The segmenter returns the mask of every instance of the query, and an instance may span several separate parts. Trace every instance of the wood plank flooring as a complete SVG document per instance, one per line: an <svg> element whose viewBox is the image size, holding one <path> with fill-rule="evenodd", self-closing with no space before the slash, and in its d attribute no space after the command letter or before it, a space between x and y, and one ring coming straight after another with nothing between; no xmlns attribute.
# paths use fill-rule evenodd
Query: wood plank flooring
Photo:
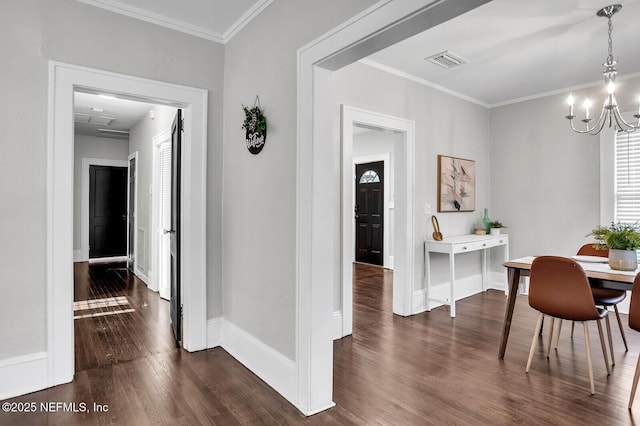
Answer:
<svg viewBox="0 0 640 426"><path fill-rule="evenodd" d="M531 424L622 425L633 424L640 415L640 400L631 413L626 408L637 355L640 350L640 334L627 328L630 351L625 353L618 331L614 328L616 363L609 378L606 374L595 327L591 327L596 395L590 396L582 332L577 328L574 340L569 339L569 326L563 332L558 349L546 360L542 336L528 375L524 371L537 314L529 307L525 296L519 295L504 362L497 357L506 299L502 292L492 290L459 301L456 318L452 320L446 307L406 318L391 314L392 272L376 267L356 264L354 288L354 334L334 343L334 408L307 418L220 348L190 354L176 348L154 351L127 361L108 363L79 371L73 383L8 400L12 402L86 402L92 410L93 403L109 405L109 412L8 414L0 412L0 424L136 424L270 424L373 424L428 425ZM129 314L105 316L111 318Z"/></svg>
<svg viewBox="0 0 640 426"><path fill-rule="evenodd" d="M134 275L128 273L124 262L112 263L93 263L83 262L74 264L74 299L76 307L74 314L78 318L74 319L75 345L75 370L80 371L115 364L174 349L175 345L170 325L169 310L169 302L160 298L158 294L148 290L145 284Z"/></svg>

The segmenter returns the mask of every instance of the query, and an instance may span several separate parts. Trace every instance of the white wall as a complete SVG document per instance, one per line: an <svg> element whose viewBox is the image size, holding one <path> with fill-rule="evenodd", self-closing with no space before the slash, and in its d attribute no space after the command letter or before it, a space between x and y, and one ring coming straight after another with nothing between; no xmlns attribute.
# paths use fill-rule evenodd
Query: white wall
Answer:
<svg viewBox="0 0 640 426"><path fill-rule="evenodd" d="M422 240L433 232L429 215L424 214L425 203L431 204L432 213L437 215L442 232L446 235L458 235L471 233L475 223L482 218L483 208L489 206L490 196L489 136L489 113L488 109L412 81L388 73L361 63L355 63L334 72L334 150L336 158L340 158L340 108L341 104L415 121L416 125L415 168L415 222L416 244L414 248L415 276L414 291L421 289L424 266ZM476 206L474 212L437 213L437 154L460 157L476 161ZM478 252L461 256L456 268L458 278L480 275L480 261ZM448 264L445 256L432 255L432 286L448 282ZM341 250L340 241L336 236L334 251L338 257ZM338 285L333 294L340 293L340 279L337 272L335 281ZM334 221L340 224L340 211L335 211ZM481 288L481 281L477 281L478 292ZM335 205L341 205L338 198Z"/></svg>
<svg viewBox="0 0 640 426"><path fill-rule="evenodd" d="M46 283L46 153L48 89L48 61L53 60L190 86L209 89L207 236L208 246L207 297L209 318L221 316L220 292L220 240L222 161L222 105L224 58L224 46L151 24L112 13L71 0L7 0L2 3L0 49L4 56L0 68L0 114L11 119L4 122L3 154L0 158L0 209L4 212L0 227L4 240L0 248L0 288L4 294L0 301L0 323L12 325L0 328L0 360L46 351ZM30 167L27 174L21 159L29 158Z"/></svg>
<svg viewBox="0 0 640 426"><path fill-rule="evenodd" d="M127 161L127 157L129 152L129 141L120 139L106 138L83 135L76 134L74 138L74 207L73 211L74 219L74 236L73 243L74 251L81 250L81 202L82 172L82 158L93 158L109 160L118 160Z"/></svg>
<svg viewBox="0 0 640 426"><path fill-rule="evenodd" d="M173 108L164 106L155 106L153 120L148 113L130 130L129 154L138 153L137 166L137 227L135 231L137 236L136 268L146 277L151 278L151 273L152 215L152 200L151 187L153 180L153 137L170 128L177 110Z"/></svg>
<svg viewBox="0 0 640 426"><path fill-rule="evenodd" d="M371 0L331 1L318 2L307 0L280 0L273 3L226 45L225 70L225 117L223 250L224 318L290 359L295 359L296 301L296 143L297 77L296 50L375 2ZM268 122L268 136L263 151L256 157L246 150L241 124L243 119L242 104L252 106L258 94Z"/></svg>

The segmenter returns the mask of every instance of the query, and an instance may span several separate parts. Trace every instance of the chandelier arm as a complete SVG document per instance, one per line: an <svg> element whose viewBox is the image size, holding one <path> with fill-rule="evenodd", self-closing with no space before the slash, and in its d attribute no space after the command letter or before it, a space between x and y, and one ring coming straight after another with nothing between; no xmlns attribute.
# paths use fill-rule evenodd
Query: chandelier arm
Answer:
<svg viewBox="0 0 640 426"><path fill-rule="evenodd" d="M591 135L596 135L600 133L604 127L607 121L607 118L605 117L601 120L599 119L597 123L594 126L589 133ZM599 126L596 132L595 128L597 127L598 124Z"/></svg>
<svg viewBox="0 0 640 426"><path fill-rule="evenodd" d="M583 130L578 129L574 126L573 119L570 119L570 125L572 130L578 133L583 134L594 134L592 133L591 133L595 128L599 126L601 130L604 125L605 121L603 120L602 119L602 115L595 123L593 127L589 128L587 123L587 129Z"/></svg>
<svg viewBox="0 0 640 426"><path fill-rule="evenodd" d="M640 129L640 126L635 126L626 122L622 116L620 114L618 108L615 108L613 114L615 120L617 124L620 129L625 131L630 130L635 130L633 131Z"/></svg>

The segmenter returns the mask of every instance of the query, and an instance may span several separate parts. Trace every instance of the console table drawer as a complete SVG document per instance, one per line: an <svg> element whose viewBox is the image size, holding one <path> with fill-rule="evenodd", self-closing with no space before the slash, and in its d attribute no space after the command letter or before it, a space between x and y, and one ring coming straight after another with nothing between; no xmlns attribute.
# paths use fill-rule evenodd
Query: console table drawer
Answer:
<svg viewBox="0 0 640 426"><path fill-rule="evenodd" d="M492 241L477 241L475 242L470 242L458 243L453 245L453 253L461 253L475 251L483 249L494 246L488 244Z"/></svg>

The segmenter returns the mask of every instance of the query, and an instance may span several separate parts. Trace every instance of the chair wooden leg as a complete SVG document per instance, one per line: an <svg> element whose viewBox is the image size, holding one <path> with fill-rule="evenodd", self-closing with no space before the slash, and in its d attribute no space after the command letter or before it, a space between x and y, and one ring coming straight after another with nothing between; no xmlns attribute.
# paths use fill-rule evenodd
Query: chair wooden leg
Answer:
<svg viewBox="0 0 640 426"><path fill-rule="evenodd" d="M529 355L525 371L526 371L527 374L529 371L533 356L536 341L538 338L540 331L542 327L542 323L544 316L544 314L540 313L538 319L535 331L533 337Z"/></svg>
<svg viewBox="0 0 640 426"><path fill-rule="evenodd" d="M593 374L592 362L590 348L590 342L589 338L587 322L583 320L583 326L585 341L585 345L587 360L588 369L590 384L590 392L593 396L595 393ZM605 357L606 355L606 348L605 350Z"/></svg>
<svg viewBox="0 0 640 426"><path fill-rule="evenodd" d="M549 356L551 348L552 343L553 331L555 319L554 317L551 317L551 319L549 327L549 332L547 348L546 357L549 358Z"/></svg>
<svg viewBox="0 0 640 426"><path fill-rule="evenodd" d="M625 349L626 353L628 350L628 346L624 329L620 316L617 306L618 305L613 305L614 309L619 326Z"/></svg>
<svg viewBox="0 0 640 426"><path fill-rule="evenodd" d="M638 383L640 376L640 357L639 355L638 360L636 366L634 377L632 385L629 403L628 408L631 409L633 404L634 399Z"/></svg>
<svg viewBox="0 0 640 426"><path fill-rule="evenodd" d="M615 358L613 344L611 329L609 316L608 314L605 318L606 325L608 336L610 350L611 356L611 365L614 366L615 364Z"/></svg>
<svg viewBox="0 0 640 426"><path fill-rule="evenodd" d="M562 327L563 321L564 320L560 319L559 322L557 333L555 341L555 349L557 350Z"/></svg>
<svg viewBox="0 0 640 426"><path fill-rule="evenodd" d="M574 336L575 321L572 321L571 331L571 335L570 336L572 340Z"/></svg>
<svg viewBox="0 0 640 426"><path fill-rule="evenodd" d="M602 327L601 320L597 320L597 324L599 333L600 340L606 367L608 377L610 374L610 370L608 358L607 353L607 349L603 333ZM610 337L610 332L609 335Z"/></svg>

